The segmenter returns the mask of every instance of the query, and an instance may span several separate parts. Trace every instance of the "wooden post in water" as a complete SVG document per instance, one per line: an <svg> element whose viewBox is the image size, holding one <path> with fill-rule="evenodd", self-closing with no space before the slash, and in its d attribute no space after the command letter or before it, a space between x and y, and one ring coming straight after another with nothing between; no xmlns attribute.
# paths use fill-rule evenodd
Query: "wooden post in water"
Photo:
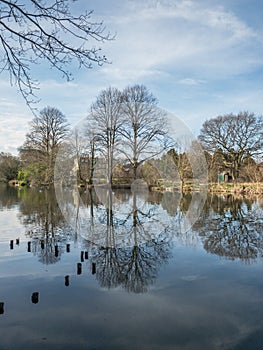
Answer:
<svg viewBox="0 0 263 350"><path fill-rule="evenodd" d="M84 262L84 251L81 251L81 262Z"/></svg>
<svg viewBox="0 0 263 350"><path fill-rule="evenodd" d="M4 302L0 302L0 315L4 314Z"/></svg>
<svg viewBox="0 0 263 350"><path fill-rule="evenodd" d="M88 257L88 253L89 252L85 251L85 258L87 261Z"/></svg>
<svg viewBox="0 0 263 350"><path fill-rule="evenodd" d="M79 263L77 265L77 273L79 276L82 272L82 265L83 264Z"/></svg>
<svg viewBox="0 0 263 350"><path fill-rule="evenodd" d="M96 274L96 264L94 263L92 263L92 275Z"/></svg>
<svg viewBox="0 0 263 350"><path fill-rule="evenodd" d="M58 249L58 245L55 245L55 257L58 257L59 252Z"/></svg>
<svg viewBox="0 0 263 350"><path fill-rule="evenodd" d="M31 252L31 242L29 242L27 243L28 247L27 251L30 252Z"/></svg>
<svg viewBox="0 0 263 350"><path fill-rule="evenodd" d="M14 241L12 240L10 240L10 249L12 250L14 247Z"/></svg>
<svg viewBox="0 0 263 350"><path fill-rule="evenodd" d="M66 247L66 252L69 253L70 251L70 244L67 244Z"/></svg>
<svg viewBox="0 0 263 350"><path fill-rule="evenodd" d="M66 275L65 278L65 286L69 286L69 275Z"/></svg>
<svg viewBox="0 0 263 350"><path fill-rule="evenodd" d="M31 300L33 304L37 304L39 301L39 292L33 292L31 298Z"/></svg>

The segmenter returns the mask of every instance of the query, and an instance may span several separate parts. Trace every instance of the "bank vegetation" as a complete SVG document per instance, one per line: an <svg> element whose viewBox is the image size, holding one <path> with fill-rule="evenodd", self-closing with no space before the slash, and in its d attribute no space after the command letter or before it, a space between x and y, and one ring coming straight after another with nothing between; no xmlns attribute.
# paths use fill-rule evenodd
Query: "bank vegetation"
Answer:
<svg viewBox="0 0 263 350"><path fill-rule="evenodd" d="M84 187L107 184L111 186L129 188L136 180L141 180L154 190L165 191L189 191L201 189L208 184L211 192L229 192L245 194L263 192L263 165L262 161L263 139L263 123L262 118L246 111L236 114L228 114L207 120L202 127L197 141L184 135L183 141L176 136L176 125L174 125L175 133L172 133L166 111L160 110L156 97L143 85L132 85L121 91L111 87L101 91L89 108L87 115L83 122L71 129L64 114L56 108L48 106L32 119L25 141L20 147L18 156L1 152L0 157L0 180L15 185L52 186L56 178L54 171L58 164L58 155L60 151L60 166L65 174L62 185L67 185L67 181L74 177L77 185ZM64 154L61 158L61 151L62 146Z"/></svg>

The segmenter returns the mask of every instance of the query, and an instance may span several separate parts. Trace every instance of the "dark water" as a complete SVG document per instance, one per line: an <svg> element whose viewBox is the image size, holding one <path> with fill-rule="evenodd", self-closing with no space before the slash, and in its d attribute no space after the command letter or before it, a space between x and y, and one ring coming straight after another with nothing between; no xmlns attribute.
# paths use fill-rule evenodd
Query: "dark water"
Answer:
<svg viewBox="0 0 263 350"><path fill-rule="evenodd" d="M0 191L0 349L172 349L229 349L238 350L263 349L263 200L235 198L231 196L209 196L200 215L191 230L184 230L185 220L193 203L192 195L181 196L177 193L147 193L142 197L123 191L115 191L117 202L114 208L104 208L96 193L82 192L81 197L88 214L81 230L73 230L65 220L59 209L54 191L39 191L32 189L18 189L2 187ZM81 207L75 206L73 210L81 213ZM69 213L75 221L77 214Z"/></svg>

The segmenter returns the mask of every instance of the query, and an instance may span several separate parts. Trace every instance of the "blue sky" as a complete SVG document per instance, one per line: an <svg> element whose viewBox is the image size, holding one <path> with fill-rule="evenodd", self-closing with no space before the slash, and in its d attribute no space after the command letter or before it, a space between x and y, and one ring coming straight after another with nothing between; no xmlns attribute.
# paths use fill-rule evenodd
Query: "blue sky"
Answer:
<svg viewBox="0 0 263 350"><path fill-rule="evenodd" d="M130 84L145 84L159 100L159 106L171 112L184 121L194 134L198 135L202 123L207 119L221 114L234 113L244 110L262 114L263 110L263 24L262 20L263 2L254 0L145 0L118 0L114 1L100 0L80 0L74 4L75 11L94 10L93 19L103 20L107 29L117 36L114 40L103 45L104 52L113 63L89 70L74 71L74 81L68 83L56 72L48 68L45 64L32 67L32 75L40 81L38 96L41 100L37 106L39 110L48 105L60 109L67 117L70 123L74 124L86 116L90 105L102 89L113 86L121 89ZM22 144L29 127L28 122L34 118L15 87L10 87L8 77L3 74L0 77L0 150L15 153L18 146Z"/></svg>

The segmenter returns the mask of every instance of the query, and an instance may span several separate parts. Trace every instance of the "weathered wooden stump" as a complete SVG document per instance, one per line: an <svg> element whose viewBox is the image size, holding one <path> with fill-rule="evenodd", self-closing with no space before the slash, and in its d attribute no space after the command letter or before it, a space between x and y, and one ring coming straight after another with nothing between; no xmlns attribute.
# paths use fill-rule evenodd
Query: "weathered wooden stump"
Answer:
<svg viewBox="0 0 263 350"><path fill-rule="evenodd" d="M0 302L0 315L4 314L4 302Z"/></svg>
<svg viewBox="0 0 263 350"><path fill-rule="evenodd" d="M69 286L69 275L66 275L65 278L65 286Z"/></svg>
<svg viewBox="0 0 263 350"><path fill-rule="evenodd" d="M59 253L58 245L55 245L55 257L58 257Z"/></svg>
<svg viewBox="0 0 263 350"><path fill-rule="evenodd" d="M79 276L82 272L82 265L83 264L79 263L77 265L77 273Z"/></svg>
<svg viewBox="0 0 263 350"><path fill-rule="evenodd" d="M37 304L39 301L39 292L33 292L31 298L31 300L33 304Z"/></svg>
<svg viewBox="0 0 263 350"><path fill-rule="evenodd" d="M92 263L92 275L96 274L96 264L94 263Z"/></svg>

